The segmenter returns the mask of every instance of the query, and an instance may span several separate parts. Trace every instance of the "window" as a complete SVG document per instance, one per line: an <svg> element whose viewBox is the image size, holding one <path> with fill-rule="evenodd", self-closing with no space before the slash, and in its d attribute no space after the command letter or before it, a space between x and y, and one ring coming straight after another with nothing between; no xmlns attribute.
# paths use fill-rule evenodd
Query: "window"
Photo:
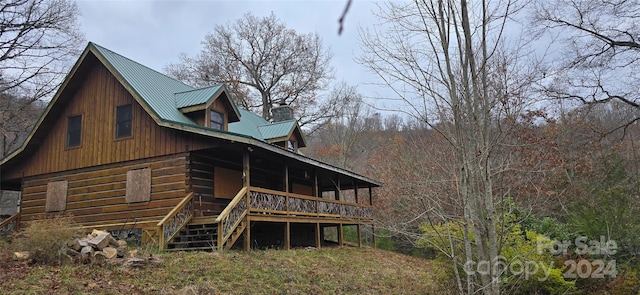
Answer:
<svg viewBox="0 0 640 295"><path fill-rule="evenodd" d="M66 145L68 147L73 147L80 146L81 142L81 136L82 116L78 115L74 116L68 118L67 136Z"/></svg>
<svg viewBox="0 0 640 295"><path fill-rule="evenodd" d="M287 143L287 148L290 152L291 151L295 152L297 148L297 144L296 141L290 140L288 140Z"/></svg>
<svg viewBox="0 0 640 295"><path fill-rule="evenodd" d="M116 138L128 137L132 135L132 104L127 104L129 105L118 106L116 112Z"/></svg>
<svg viewBox="0 0 640 295"><path fill-rule="evenodd" d="M51 212L64 211L66 207L67 191L68 185L68 181L56 181L47 183L47 190L45 208L45 212Z"/></svg>
<svg viewBox="0 0 640 295"><path fill-rule="evenodd" d="M151 169L147 168L142 169L138 169L127 171L126 193L125 198L126 203L146 202L150 201L151 193Z"/></svg>
<svg viewBox="0 0 640 295"><path fill-rule="evenodd" d="M224 114L220 112L214 111L216 110L211 110L210 113L210 128L221 130L224 130Z"/></svg>

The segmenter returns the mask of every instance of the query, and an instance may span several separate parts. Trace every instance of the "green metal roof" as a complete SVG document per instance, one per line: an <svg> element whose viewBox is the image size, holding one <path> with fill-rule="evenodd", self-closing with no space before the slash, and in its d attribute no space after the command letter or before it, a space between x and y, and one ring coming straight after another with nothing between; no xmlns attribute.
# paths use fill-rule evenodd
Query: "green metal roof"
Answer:
<svg viewBox="0 0 640 295"><path fill-rule="evenodd" d="M223 88L223 84L219 84L214 86L198 89L191 90L184 92L180 92L175 94L175 99L176 107L180 109L181 108L203 104L207 103L210 98Z"/></svg>
<svg viewBox="0 0 640 295"><path fill-rule="evenodd" d="M235 133L248 135L252 137L257 139L264 140L261 133L258 128L258 126L269 124L264 118L244 109L240 109L241 120L238 122L230 123L228 126L228 131Z"/></svg>
<svg viewBox="0 0 640 295"><path fill-rule="evenodd" d="M180 111L181 108L207 103L211 98L224 88L223 84L197 89L140 64L94 43L90 43L104 59L106 63L112 67L115 72L121 76L130 89L136 93L160 120L187 125L198 125ZM240 121L229 124L229 132L249 136L264 141L288 136L297 125L297 121L293 120L271 123L259 116L246 110L241 110L230 100L232 107L240 114Z"/></svg>
<svg viewBox="0 0 640 295"><path fill-rule="evenodd" d="M260 132L265 140L284 137L288 137L291 132L295 128L297 121L293 120L287 120L289 121L278 122L267 125L259 126L258 128Z"/></svg>
<svg viewBox="0 0 640 295"><path fill-rule="evenodd" d="M242 109L240 111L241 117L240 121L229 124L229 132L248 135L254 138L264 141L284 137L288 137L292 130L297 127L297 120L289 120L281 122L271 123L260 116L249 111Z"/></svg>

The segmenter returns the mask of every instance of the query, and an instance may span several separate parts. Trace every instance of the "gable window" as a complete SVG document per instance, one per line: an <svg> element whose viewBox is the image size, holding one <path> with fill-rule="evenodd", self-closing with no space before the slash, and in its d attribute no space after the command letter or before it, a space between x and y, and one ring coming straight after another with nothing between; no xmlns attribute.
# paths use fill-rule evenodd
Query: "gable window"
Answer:
<svg viewBox="0 0 640 295"><path fill-rule="evenodd" d="M210 128L214 129L223 130L224 130L224 114L220 112L214 110L210 110Z"/></svg>
<svg viewBox="0 0 640 295"><path fill-rule="evenodd" d="M81 137L82 115L73 116L68 118L66 145L68 147L73 147L80 146L81 142Z"/></svg>
<svg viewBox="0 0 640 295"><path fill-rule="evenodd" d="M132 135L132 104L127 104L129 105L118 106L116 112L116 138L121 138L128 137Z"/></svg>

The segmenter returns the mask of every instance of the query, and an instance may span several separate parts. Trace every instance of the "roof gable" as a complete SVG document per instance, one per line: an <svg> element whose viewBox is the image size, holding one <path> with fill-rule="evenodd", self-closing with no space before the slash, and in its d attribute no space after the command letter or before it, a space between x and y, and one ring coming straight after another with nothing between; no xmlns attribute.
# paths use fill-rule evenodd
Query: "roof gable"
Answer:
<svg viewBox="0 0 640 295"><path fill-rule="evenodd" d="M175 93L183 92L194 90L194 88L179 81L149 68L105 48L90 42L87 49L95 53L98 58L123 85L138 101L156 121L170 121L182 124L191 125L196 124L183 114L176 106L175 97Z"/></svg>
<svg viewBox="0 0 640 295"><path fill-rule="evenodd" d="M229 122L236 122L240 120L240 112L236 105L230 98L229 93L224 84L219 84L214 86L191 90L174 94L176 107L182 111L183 113L206 109L210 105L219 98L224 97L223 103L228 110Z"/></svg>

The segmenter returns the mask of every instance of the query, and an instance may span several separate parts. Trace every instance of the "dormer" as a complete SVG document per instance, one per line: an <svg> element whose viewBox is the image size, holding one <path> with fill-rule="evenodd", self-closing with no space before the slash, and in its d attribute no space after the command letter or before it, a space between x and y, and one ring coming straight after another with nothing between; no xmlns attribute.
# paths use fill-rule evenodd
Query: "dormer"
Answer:
<svg viewBox="0 0 640 295"><path fill-rule="evenodd" d="M296 120L286 120L288 121L276 122L266 125L259 126L258 128L265 141L276 145L293 152L298 152L300 148L306 147L306 142L299 126Z"/></svg>
<svg viewBox="0 0 640 295"><path fill-rule="evenodd" d="M176 107L186 116L198 125L218 130L228 131L228 123L238 122L240 119L240 113L236 106L232 101L224 85L220 84L214 86L176 93L175 94Z"/></svg>
<svg viewBox="0 0 640 295"><path fill-rule="evenodd" d="M287 114L283 117L274 114L273 117L284 118L284 121L279 121L269 122L260 116L247 110L241 109L242 121L230 124L229 131L240 134L244 134L294 152L298 152L300 148L306 147L306 142L297 120L293 119L292 112Z"/></svg>

